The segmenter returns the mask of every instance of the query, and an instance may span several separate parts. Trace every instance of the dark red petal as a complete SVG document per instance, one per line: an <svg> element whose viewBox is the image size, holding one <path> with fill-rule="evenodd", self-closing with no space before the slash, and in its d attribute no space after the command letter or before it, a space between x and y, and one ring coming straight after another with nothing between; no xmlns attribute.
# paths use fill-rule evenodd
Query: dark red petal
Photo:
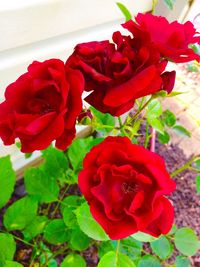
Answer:
<svg viewBox="0 0 200 267"><path fill-rule="evenodd" d="M63 133L57 138L56 139L56 144L55 144L58 149L65 151L70 145L75 137L76 132L75 127L70 128L72 129L64 129Z"/></svg>
<svg viewBox="0 0 200 267"><path fill-rule="evenodd" d="M59 135L60 136L63 131L64 127L64 121L62 116L58 116L41 132L37 135L33 136L34 135L28 136L23 134L23 132L21 132L20 131L19 136L22 146L21 151L25 153L29 153L34 151L35 150L40 150L44 149L50 145L52 141L56 139Z"/></svg>
<svg viewBox="0 0 200 267"><path fill-rule="evenodd" d="M169 200L164 197L162 197L160 201L161 201L162 205L162 211L159 217L150 224L148 226L144 231L145 232L156 237L160 236L161 234L165 235L166 234L170 231L173 224L174 218L174 209L172 205Z"/></svg>
<svg viewBox="0 0 200 267"><path fill-rule="evenodd" d="M94 201L94 202L91 203L90 210L94 218L102 227L108 235L112 240L116 240L128 237L128 236L137 232L138 231L134 220L129 216L124 217L123 219L117 222L118 221L113 221L108 219L105 214L103 208L100 204L100 203Z"/></svg>
<svg viewBox="0 0 200 267"><path fill-rule="evenodd" d="M159 168L159 166L151 164L148 164L145 166L151 174L158 186L157 193L156 191L156 196L163 194L168 195L172 193L175 189L176 187L176 183L171 179L169 174L168 173L165 168Z"/></svg>
<svg viewBox="0 0 200 267"><path fill-rule="evenodd" d="M65 116L65 127L66 129L70 129L74 127L76 119L80 113L82 109L82 94L84 87L85 82L82 74L80 71L67 68L66 69L66 75L70 85L70 89L68 97L67 102L68 111Z"/></svg>
<svg viewBox="0 0 200 267"><path fill-rule="evenodd" d="M150 66L126 82L116 87L110 88L106 93L103 101L105 105L107 105L113 107L119 106L125 103L126 103L132 99L133 101L138 98L152 93L157 91L161 84L160 77L159 77L155 66ZM159 78L159 85L157 89L157 84L155 87L155 79L158 80ZM150 84L154 81L154 87Z"/></svg>
<svg viewBox="0 0 200 267"><path fill-rule="evenodd" d="M161 76L163 83L163 88L161 88L169 93L173 90L175 82L176 72L177 71L173 71L169 72L164 72Z"/></svg>

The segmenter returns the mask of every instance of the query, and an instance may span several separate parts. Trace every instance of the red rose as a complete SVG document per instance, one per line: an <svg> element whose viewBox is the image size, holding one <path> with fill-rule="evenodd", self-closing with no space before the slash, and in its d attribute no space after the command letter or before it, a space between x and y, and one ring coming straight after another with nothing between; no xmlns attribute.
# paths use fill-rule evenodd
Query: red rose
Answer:
<svg viewBox="0 0 200 267"><path fill-rule="evenodd" d="M160 52L162 56L173 61L177 63L190 61L195 60L200 61L200 56L194 53L192 49L187 47L191 44L200 43L200 35L195 29L192 23L188 21L187 23L181 24L176 21L169 23L166 18L160 16L156 16L151 14L144 14L140 13L135 18L136 22L131 20L121 25L132 33L135 39L140 40L141 44L146 43L151 43L157 47Z"/></svg>
<svg viewBox="0 0 200 267"><path fill-rule="evenodd" d="M175 190L175 183L170 177L166 170L164 161L160 156L138 145L133 145L127 137L107 137L103 142L93 148L86 156L83 163L83 169L80 173L78 179L79 186L81 191L90 205L90 209L93 216L96 220L104 229L111 239L119 239L124 238L139 231L147 233L157 237L161 234L167 234L171 228L174 217L174 210L169 200L163 195L168 195Z"/></svg>
<svg viewBox="0 0 200 267"><path fill-rule="evenodd" d="M86 101L100 111L105 113L109 113L114 116L118 116L130 110L133 106L135 99L154 93L160 90L167 90L169 93L173 88L175 76L175 72L167 72L163 73L168 62L162 60L158 51L153 46L141 45L134 42L129 36L122 36L119 32L115 32L113 35L114 44L108 41L84 43L76 45L74 53L69 58L66 63L66 65L76 69L80 69L85 77L85 90L91 92L86 98ZM166 83L162 81L164 76L164 81L168 80L170 85L165 88Z"/></svg>
<svg viewBox="0 0 200 267"><path fill-rule="evenodd" d="M20 139L22 146L22 152L31 152L44 149L49 146L52 141L56 139L56 147L60 149L65 150L70 144L75 134L75 121L82 108L82 103L81 96L84 85L84 80L82 74L77 70L73 70L69 68L65 68L64 63L60 60L56 59L53 59L42 62L33 62L28 68L28 72L19 77L16 81L8 86L5 93L5 101L0 104L0 136L6 146L14 143L16 138Z"/></svg>

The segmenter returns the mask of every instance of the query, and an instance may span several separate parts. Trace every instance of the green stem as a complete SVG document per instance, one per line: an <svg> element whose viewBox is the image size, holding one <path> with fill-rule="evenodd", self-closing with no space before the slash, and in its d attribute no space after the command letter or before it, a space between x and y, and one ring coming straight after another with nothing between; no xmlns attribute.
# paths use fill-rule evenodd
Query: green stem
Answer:
<svg viewBox="0 0 200 267"><path fill-rule="evenodd" d="M158 3L158 0L152 0L152 14L155 14L155 10Z"/></svg>
<svg viewBox="0 0 200 267"><path fill-rule="evenodd" d="M117 242L116 254L116 258L118 258L118 256L120 248L120 240L121 242L120 238Z"/></svg>
<svg viewBox="0 0 200 267"><path fill-rule="evenodd" d="M48 264L50 260L55 258L57 256L64 253L68 248L68 246L64 246L66 247L63 247L60 249L56 251L54 251L56 252L52 254L48 259L44 266L44 267L48 266Z"/></svg>
<svg viewBox="0 0 200 267"><path fill-rule="evenodd" d="M23 243L32 247L35 247L35 245L24 240L18 237L13 234L12 235L14 238L15 239ZM5 233L6 233L6 232L5 231Z"/></svg>
<svg viewBox="0 0 200 267"><path fill-rule="evenodd" d="M126 136L126 132L125 132L123 123L121 118L119 115L118 120L119 124L121 133L125 136Z"/></svg>
<svg viewBox="0 0 200 267"><path fill-rule="evenodd" d="M62 195L61 196L59 200L58 198L58 202L54 210L53 209L52 218L54 218L54 216L55 216L58 209L60 205L60 203L62 203L63 198L64 198L66 193L69 188L69 184L68 187L67 185Z"/></svg>
<svg viewBox="0 0 200 267"><path fill-rule="evenodd" d="M200 158L200 155L197 155L193 157L181 167L173 172L172 174L171 172L171 177L174 177L178 174L189 168L190 168L191 164L196 160L194 159Z"/></svg>
<svg viewBox="0 0 200 267"><path fill-rule="evenodd" d="M139 109L138 110L133 117L132 116L131 122L135 120L141 112L142 111L146 108L146 107L154 98L152 95L151 98Z"/></svg>
<svg viewBox="0 0 200 267"><path fill-rule="evenodd" d="M194 171L198 173L200 173L200 170L192 167L190 167L187 169Z"/></svg>

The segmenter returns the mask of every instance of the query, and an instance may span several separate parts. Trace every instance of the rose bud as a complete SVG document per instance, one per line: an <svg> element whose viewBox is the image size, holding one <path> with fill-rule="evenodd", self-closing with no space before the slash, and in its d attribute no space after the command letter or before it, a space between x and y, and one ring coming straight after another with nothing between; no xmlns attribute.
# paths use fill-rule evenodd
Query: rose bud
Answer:
<svg viewBox="0 0 200 267"><path fill-rule="evenodd" d="M92 124L91 123L91 121L93 118L91 111L88 109L84 110L82 110L82 111L79 115L77 119L79 123L83 124L84 125Z"/></svg>

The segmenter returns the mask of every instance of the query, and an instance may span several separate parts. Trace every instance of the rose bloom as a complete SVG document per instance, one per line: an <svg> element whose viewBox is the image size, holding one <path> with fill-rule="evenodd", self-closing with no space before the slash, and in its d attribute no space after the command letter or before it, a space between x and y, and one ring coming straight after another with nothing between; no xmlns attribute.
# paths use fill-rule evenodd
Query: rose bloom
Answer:
<svg viewBox="0 0 200 267"><path fill-rule="evenodd" d="M56 147L60 149L65 150L70 144L75 135L75 126L76 118L81 111L82 105L81 95L84 87L84 80L82 75L79 70L74 70L65 67L63 61L56 59L52 59L42 62L33 62L28 68L28 72L19 77L16 81L7 87L5 93L5 101L0 104L0 135L5 145L10 145L14 143L16 138L19 138L22 146L21 152L31 152L44 149L50 145L53 140L56 140Z"/></svg>
<svg viewBox="0 0 200 267"><path fill-rule="evenodd" d="M81 70L85 79L85 90L91 93L84 99L90 104L103 113L109 113L114 116L119 116L132 108L134 104L135 99L158 92L160 90L165 90L170 93L173 88L175 77L175 72L164 72L168 61L162 59L155 46L137 43L128 36L122 36L120 32L115 32L113 35L113 39L114 43L111 43L107 40L99 42L92 42L79 44L75 47L75 51L69 58L66 63L66 66Z"/></svg>
<svg viewBox="0 0 200 267"><path fill-rule="evenodd" d="M200 61L200 56L196 54L192 49L187 47L191 44L200 43L200 35L195 29L192 23L188 21L182 25L176 21L169 23L165 17L160 16L156 16L148 13L146 14L139 13L135 18L135 22L131 20L121 25L128 30L133 34L134 39L140 40L141 44L146 43L150 43L156 46L162 56L168 59L177 63L190 61L195 60Z"/></svg>
<svg viewBox="0 0 200 267"><path fill-rule="evenodd" d="M91 150L86 156L83 163L83 170L79 173L78 182L80 189L90 206L90 210L96 221L100 224L111 239L119 239L124 238L139 231L141 231L156 237L162 234L167 234L170 230L172 226L174 218L174 210L169 200L163 195L168 195L175 190L175 183L170 177L166 169L164 161L160 156L140 146L132 144L130 140L126 137L107 137L103 142L95 146Z"/></svg>

